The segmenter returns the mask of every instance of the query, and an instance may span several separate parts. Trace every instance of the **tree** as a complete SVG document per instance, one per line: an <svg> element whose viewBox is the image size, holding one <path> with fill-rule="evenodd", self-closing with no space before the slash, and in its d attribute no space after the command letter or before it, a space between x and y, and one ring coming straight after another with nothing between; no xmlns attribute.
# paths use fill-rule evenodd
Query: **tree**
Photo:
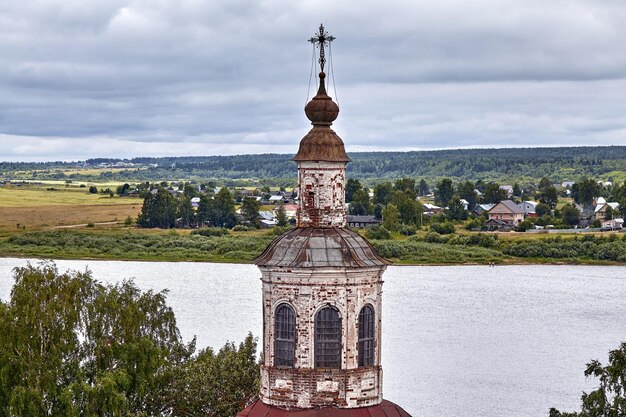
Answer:
<svg viewBox="0 0 626 417"><path fill-rule="evenodd" d="M566 204L561 211L561 215L563 219L563 222L571 226L579 224L581 214L579 209L574 206L570 204Z"/></svg>
<svg viewBox="0 0 626 417"><path fill-rule="evenodd" d="M92 194L97 194L98 192L98 191L97 187L92 185L92 186L89 187L88 192Z"/></svg>
<svg viewBox="0 0 626 417"><path fill-rule="evenodd" d="M465 209L463 204L458 197L454 197L450 200L447 211L445 209L445 214L448 219L455 220L463 220L467 219L468 214Z"/></svg>
<svg viewBox="0 0 626 417"><path fill-rule="evenodd" d="M359 189L354 193L349 209L349 213L353 215L368 215L372 210L369 195L369 191L366 189Z"/></svg>
<svg viewBox="0 0 626 417"><path fill-rule="evenodd" d="M277 226L283 227L288 225L288 221L285 209L283 204L281 203L276 210L276 216Z"/></svg>
<svg viewBox="0 0 626 417"><path fill-rule="evenodd" d="M242 200L242 204L240 210L242 217L244 222L254 227L258 227L260 218L259 211L261 207L261 203L254 198L250 197L247 197Z"/></svg>
<svg viewBox="0 0 626 417"><path fill-rule="evenodd" d="M454 190L451 179L447 178L443 178L440 182L437 183L437 187L435 191L435 203L443 207L447 206L454 193Z"/></svg>
<svg viewBox="0 0 626 417"><path fill-rule="evenodd" d="M382 212L383 220L383 224L384 228L390 231L398 231L400 224L399 219L400 221L400 214L397 208L394 204L388 204Z"/></svg>
<svg viewBox="0 0 626 417"><path fill-rule="evenodd" d="M552 183L550 179L544 176L541 179L539 182L538 187L539 189L546 188L552 185Z"/></svg>
<svg viewBox="0 0 626 417"><path fill-rule="evenodd" d="M486 185L483 194L483 202L488 203L495 204L507 199L508 196L505 190L501 189L498 183L491 182Z"/></svg>
<svg viewBox="0 0 626 417"><path fill-rule="evenodd" d="M519 197L522 196L522 190L519 184L520 183L514 183L513 188L513 196Z"/></svg>
<svg viewBox="0 0 626 417"><path fill-rule="evenodd" d="M575 202L584 206L585 207L590 207L593 203L594 198L599 195L600 190L598 185L596 181L592 179L588 178L582 178L579 182L575 183L572 187L572 196Z"/></svg>
<svg viewBox="0 0 626 417"><path fill-rule="evenodd" d="M412 193L400 191L395 191L392 195L390 202L396 206L400 214L401 222L407 225L413 225L418 223L422 210L422 205L416 201Z"/></svg>
<svg viewBox="0 0 626 417"><path fill-rule="evenodd" d="M542 216L551 214L551 210L550 206L544 203L539 203L535 209L537 216L542 217Z"/></svg>
<svg viewBox="0 0 626 417"><path fill-rule="evenodd" d="M235 202L230 192L226 187L222 187L218 193L214 196L213 203L213 210L209 219L211 224L216 227L232 228L236 224L235 207Z"/></svg>
<svg viewBox="0 0 626 417"><path fill-rule="evenodd" d="M194 220L194 211L191 203L191 199L187 196L183 196L178 202L178 210L177 215L180 220L182 227L190 227Z"/></svg>
<svg viewBox="0 0 626 417"><path fill-rule="evenodd" d="M128 183L124 183L126 184L121 185L116 188L116 193L119 195L125 195L128 191L130 189L130 185Z"/></svg>
<svg viewBox="0 0 626 417"><path fill-rule="evenodd" d="M466 181L459 184L458 189L458 194L461 199L465 199L468 203L468 209L473 210L476 205L478 200L478 196L475 191L476 188L474 183L470 181Z"/></svg>
<svg viewBox="0 0 626 417"><path fill-rule="evenodd" d="M137 222L137 226L151 228L155 227L164 228L170 228L175 226L175 222L178 209L178 204L175 198L166 190L160 188L155 194L148 193L144 201L141 212L138 217Z"/></svg>
<svg viewBox="0 0 626 417"><path fill-rule="evenodd" d="M549 417L586 417L590 416L603 417L620 417L626 415L626 376L626 342L622 342L619 348L609 352L609 361L608 365L604 366L597 360L593 360L588 363L584 373L586 377L593 377L598 379L599 387L589 393L583 393L582 398L581 413L563 413L553 408L549 409Z"/></svg>
<svg viewBox="0 0 626 417"><path fill-rule="evenodd" d="M353 195L358 191L362 189L362 185L358 179L348 179L346 183L346 202L351 202L353 198Z"/></svg>
<svg viewBox="0 0 626 417"><path fill-rule="evenodd" d="M387 205L393 191L393 186L390 181L385 183L379 184L374 187L374 202L377 204Z"/></svg>
<svg viewBox="0 0 626 417"><path fill-rule="evenodd" d="M228 343L216 353L212 348L203 349L198 355L183 366L181 374L177 380L174 391L177 395L173 409L174 415L187 416L232 417L244 408L258 394L259 374L259 366L256 360L257 343L250 333L237 349L233 343Z"/></svg>
<svg viewBox="0 0 626 417"><path fill-rule="evenodd" d="M416 197L415 192L415 180L410 178L400 178L402 179L397 179L394 184L394 189L398 191L402 191L411 195L412 199Z"/></svg>
<svg viewBox="0 0 626 417"><path fill-rule="evenodd" d="M9 301L0 303L0 374L10 379L0 384L0 405L0 415L39 416L43 415L56 416L100 415L119 416L160 415L169 407L162 397L173 380L175 366L191 356L195 342L184 346L177 328L173 312L165 303L165 293L142 292L130 281L105 286L92 279L89 272L68 272L61 275L54 264L41 263L39 267L29 265L15 270L15 281Z"/></svg>
<svg viewBox="0 0 626 417"><path fill-rule="evenodd" d="M538 197L538 200L543 203L549 205L553 209L555 208L558 202L558 197L556 189L554 186L550 185L550 186L540 189Z"/></svg>
<svg viewBox="0 0 626 417"><path fill-rule="evenodd" d="M423 179L421 179L418 186L418 195L421 196L425 196L429 194L430 192L429 188L425 180Z"/></svg>

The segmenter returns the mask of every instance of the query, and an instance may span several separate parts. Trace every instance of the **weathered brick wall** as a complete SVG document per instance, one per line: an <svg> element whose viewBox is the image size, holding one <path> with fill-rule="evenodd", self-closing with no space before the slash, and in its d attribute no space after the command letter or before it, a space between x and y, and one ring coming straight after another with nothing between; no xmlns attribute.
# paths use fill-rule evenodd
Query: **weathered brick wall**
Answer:
<svg viewBox="0 0 626 417"><path fill-rule="evenodd" d="M380 366L382 276L385 267L360 268L304 268L300 269L262 268L264 329L263 338L263 364L261 372L261 399L266 403L287 408L306 408L333 405L341 407L358 407L377 404L382 400L382 370ZM330 304L339 310L342 321L342 369L315 369L314 364L314 318L317 310ZM296 347L294 368L274 367L274 312L281 303L290 303L296 314ZM358 368L358 316L361 308L369 303L375 310L375 345L374 366Z"/></svg>
<svg viewBox="0 0 626 417"><path fill-rule="evenodd" d="M298 163L299 205L297 216L298 227L342 227L346 224L345 201L345 169L346 163L342 162L338 163L326 162L305 161Z"/></svg>

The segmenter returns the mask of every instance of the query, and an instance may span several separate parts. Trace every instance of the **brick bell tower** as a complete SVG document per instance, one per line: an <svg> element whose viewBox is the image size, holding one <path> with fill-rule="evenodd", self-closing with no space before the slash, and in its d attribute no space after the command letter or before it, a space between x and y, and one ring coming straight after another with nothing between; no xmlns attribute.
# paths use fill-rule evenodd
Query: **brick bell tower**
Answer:
<svg viewBox="0 0 626 417"><path fill-rule="evenodd" d="M410 417L402 408L382 398L381 337L382 275L388 264L363 237L346 228L345 197L346 165L349 161L343 142L330 127L339 114L339 107L326 92L324 67L325 63L325 49L333 39L322 26L310 41L320 49L320 85L317 94L305 107L305 112L313 127L301 141L298 152L293 159L298 168L299 207L297 213L297 227L276 238L254 262L262 272L263 301L263 346L259 400L240 413L240 417L298 417L349 417L383 416Z"/></svg>

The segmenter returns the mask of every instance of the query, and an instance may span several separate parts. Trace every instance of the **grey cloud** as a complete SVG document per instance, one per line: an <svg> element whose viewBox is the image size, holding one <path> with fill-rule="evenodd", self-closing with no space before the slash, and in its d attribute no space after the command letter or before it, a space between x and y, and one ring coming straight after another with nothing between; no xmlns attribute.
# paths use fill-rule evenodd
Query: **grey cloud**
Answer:
<svg viewBox="0 0 626 417"><path fill-rule="evenodd" d="M424 1L352 2L275 0L266 2L247 1L137 0L23 0L0 4L0 135L0 160L39 155L37 149L46 149L51 159L119 155L121 148L142 154L163 151L162 145L176 144L182 154L280 151L292 152L309 125L302 112L308 82L311 48L306 42L322 20L338 40L333 44L334 67L341 108L337 129L350 149L416 149L465 146L499 146L591 144L594 140L617 144L626 143L626 122L618 109L626 108L620 91L626 91L626 56L621 52L626 34L626 4L616 1L557 0L549 2L534 0L522 2L497 0L429 2ZM110 146L94 146L93 137ZM146 150L145 143L154 142L155 148Z"/></svg>

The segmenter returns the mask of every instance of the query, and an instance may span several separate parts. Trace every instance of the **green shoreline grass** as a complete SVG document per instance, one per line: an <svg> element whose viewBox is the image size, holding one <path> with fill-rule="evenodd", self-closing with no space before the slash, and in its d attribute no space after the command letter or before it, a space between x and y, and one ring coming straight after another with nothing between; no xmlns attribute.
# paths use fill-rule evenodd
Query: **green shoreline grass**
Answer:
<svg viewBox="0 0 626 417"><path fill-rule="evenodd" d="M224 236L203 236L190 234L186 231L159 231L128 228L105 230L61 230L24 233L0 240L0 257L137 261L249 263L265 249L275 236L272 232L262 231L235 233ZM545 238L538 244L552 256L514 256L506 253L526 253L537 247L537 239L502 239L485 247L475 244L432 243L417 239L371 241L379 253L397 265L480 265L493 264L504 265L527 264L610 265L626 265L626 239L618 238L571 239ZM573 256L577 249L593 256ZM562 252L566 257L557 256Z"/></svg>

